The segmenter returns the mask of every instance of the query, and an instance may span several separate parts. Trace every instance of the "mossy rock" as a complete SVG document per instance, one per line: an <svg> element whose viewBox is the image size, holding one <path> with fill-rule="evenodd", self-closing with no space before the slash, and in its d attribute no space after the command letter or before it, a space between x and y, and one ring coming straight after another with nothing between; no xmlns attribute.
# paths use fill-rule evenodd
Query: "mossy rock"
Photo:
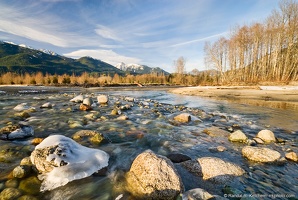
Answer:
<svg viewBox="0 0 298 200"><path fill-rule="evenodd" d="M19 189L13 188L5 188L0 194L0 199L3 200L15 200L22 195L22 193Z"/></svg>
<svg viewBox="0 0 298 200"><path fill-rule="evenodd" d="M28 194L35 195L39 193L40 191L41 182L40 181L37 177L33 176L30 177L25 179L20 182L19 189L23 191Z"/></svg>

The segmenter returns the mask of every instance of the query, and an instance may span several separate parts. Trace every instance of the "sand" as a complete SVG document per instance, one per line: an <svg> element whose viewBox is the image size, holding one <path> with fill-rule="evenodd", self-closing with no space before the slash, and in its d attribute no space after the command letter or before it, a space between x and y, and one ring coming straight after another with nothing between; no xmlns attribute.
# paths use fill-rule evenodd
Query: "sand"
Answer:
<svg viewBox="0 0 298 200"><path fill-rule="evenodd" d="M298 86L257 86L253 87L247 86L226 86L228 87L220 86L199 86L197 87L187 87L172 89L169 90L169 92L177 94L196 96L199 96L207 98L211 98L221 100L225 100L233 102L262 106L293 110L298 110Z"/></svg>

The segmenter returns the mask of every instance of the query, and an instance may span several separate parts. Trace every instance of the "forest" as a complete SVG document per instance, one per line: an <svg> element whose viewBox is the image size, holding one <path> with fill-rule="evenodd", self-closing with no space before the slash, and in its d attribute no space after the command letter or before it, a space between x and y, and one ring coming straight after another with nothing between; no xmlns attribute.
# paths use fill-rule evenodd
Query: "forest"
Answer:
<svg viewBox="0 0 298 200"><path fill-rule="evenodd" d="M293 0L284 0L279 2L279 10L273 10L270 16L262 23L257 22L250 25L237 26L232 29L228 38L222 37L213 43L207 42L204 49L205 53L205 63L210 68L218 70L219 74L219 84L236 83L246 83L275 82L285 83L298 80L298 3Z"/></svg>

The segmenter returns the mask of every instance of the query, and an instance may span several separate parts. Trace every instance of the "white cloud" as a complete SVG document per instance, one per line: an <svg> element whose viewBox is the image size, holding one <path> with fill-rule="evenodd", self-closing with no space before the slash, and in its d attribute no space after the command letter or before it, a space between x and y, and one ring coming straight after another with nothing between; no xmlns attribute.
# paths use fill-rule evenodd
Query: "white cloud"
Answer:
<svg viewBox="0 0 298 200"><path fill-rule="evenodd" d="M98 29L95 29L96 34L97 34L102 37L107 39L111 39L117 41L121 41L123 40L119 37L117 35L115 31L107 27L102 25L98 25L97 28Z"/></svg>
<svg viewBox="0 0 298 200"><path fill-rule="evenodd" d="M79 58L84 56L88 56L92 57L96 59L99 59L112 65L116 65L116 64L121 62L128 63L140 63L141 61L140 59L132 57L129 57L117 54L117 53L111 50L107 50L97 49L93 50L87 49L83 49L64 54L64 56L72 57L75 58Z"/></svg>

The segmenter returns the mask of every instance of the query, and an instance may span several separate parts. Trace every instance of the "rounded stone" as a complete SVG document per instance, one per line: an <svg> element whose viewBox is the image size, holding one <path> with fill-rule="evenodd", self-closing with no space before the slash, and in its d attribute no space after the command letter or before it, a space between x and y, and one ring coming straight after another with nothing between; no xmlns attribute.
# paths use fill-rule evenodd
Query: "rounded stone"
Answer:
<svg viewBox="0 0 298 200"><path fill-rule="evenodd" d="M37 177L33 176L30 177L25 179L20 182L19 189L27 193L28 194L35 195L39 193L40 191L41 182L40 181Z"/></svg>
<svg viewBox="0 0 298 200"><path fill-rule="evenodd" d="M85 98L83 101L83 104L89 106L91 106L93 104L93 100L92 99L88 97L89 98Z"/></svg>
<svg viewBox="0 0 298 200"><path fill-rule="evenodd" d="M273 132L269 130L261 130L257 135L256 137L262 139L265 143L269 143L277 141L276 140L275 136Z"/></svg>
<svg viewBox="0 0 298 200"><path fill-rule="evenodd" d="M106 95L99 95L98 97L97 95L97 100L99 104L107 104L109 99L108 100L108 96Z"/></svg>
<svg viewBox="0 0 298 200"><path fill-rule="evenodd" d="M232 142L240 142L244 143L246 142L248 138L247 137L241 130L238 130L230 134L229 138L228 139Z"/></svg>
<svg viewBox="0 0 298 200"><path fill-rule="evenodd" d="M242 155L249 160L257 162L265 162L263 163L269 162L273 162L278 160L281 156L282 155L278 152L274 150L267 148L259 147L245 146L242 150Z"/></svg>
<svg viewBox="0 0 298 200"><path fill-rule="evenodd" d="M26 165L22 165L15 167L13 170L13 177L18 178L23 178L29 175L31 171L31 167Z"/></svg>
<svg viewBox="0 0 298 200"><path fill-rule="evenodd" d="M192 189L184 193L183 192L182 199L185 200L205 200L209 199L214 198L213 195L212 195L203 189L199 188L194 188L196 189Z"/></svg>
<svg viewBox="0 0 298 200"><path fill-rule="evenodd" d="M22 193L19 189L13 188L5 188L0 194L0 199L3 200L15 200L22 195Z"/></svg>
<svg viewBox="0 0 298 200"><path fill-rule="evenodd" d="M134 196L141 199L173 199L181 193L184 189L181 178L170 160L163 156L157 155L150 150L147 150L136 157L136 158L133 162L129 171L126 175L127 186L127 190Z"/></svg>
<svg viewBox="0 0 298 200"><path fill-rule="evenodd" d="M17 188L19 184L18 179L14 178L12 179L10 179L5 182L5 187L8 188Z"/></svg>
<svg viewBox="0 0 298 200"><path fill-rule="evenodd" d="M294 152L288 152L290 153L286 153L285 158L286 156L286 159L296 162L298 162L298 157L296 153Z"/></svg>
<svg viewBox="0 0 298 200"><path fill-rule="evenodd" d="M191 121L191 116L187 113L182 113L174 117L174 120L182 123L187 123Z"/></svg>

